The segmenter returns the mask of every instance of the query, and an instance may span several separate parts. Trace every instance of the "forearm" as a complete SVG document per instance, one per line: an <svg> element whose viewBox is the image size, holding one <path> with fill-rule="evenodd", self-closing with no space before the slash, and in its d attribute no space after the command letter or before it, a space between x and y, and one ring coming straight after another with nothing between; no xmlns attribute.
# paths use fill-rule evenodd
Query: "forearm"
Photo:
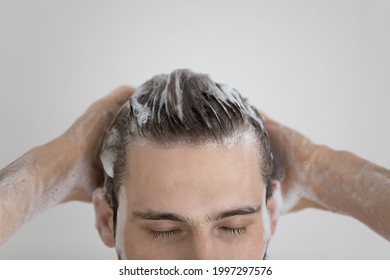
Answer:
<svg viewBox="0 0 390 280"><path fill-rule="evenodd" d="M351 153L335 151L327 147L321 146L312 158L305 184L310 187L312 198L309 193L307 198L320 205L322 208L351 216L359 220L381 235L388 240L390 240L390 171L367 161Z"/></svg>
<svg viewBox="0 0 390 280"><path fill-rule="evenodd" d="M4 242L19 228L27 221L40 212L63 201L67 195L68 196L72 189L71 174L69 167L73 157L71 153L60 153L63 149L62 139L59 138L43 146L35 148L30 151L4 169L0 171L0 244ZM62 145L62 149L57 148Z"/></svg>
<svg viewBox="0 0 390 280"><path fill-rule="evenodd" d="M33 149L4 169L0 171L0 244L4 242L23 224L37 214L62 202L74 200L85 201L90 201L93 189L101 186L103 182L103 174L99 156L105 131L120 107L128 100L134 89L126 85L118 88L103 98L93 103L83 115L61 136L47 144Z"/></svg>

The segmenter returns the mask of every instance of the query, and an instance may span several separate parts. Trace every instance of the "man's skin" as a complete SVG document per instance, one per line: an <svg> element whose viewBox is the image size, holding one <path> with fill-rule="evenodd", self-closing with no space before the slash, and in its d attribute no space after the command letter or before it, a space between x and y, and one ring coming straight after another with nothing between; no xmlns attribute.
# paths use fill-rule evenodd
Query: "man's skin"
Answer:
<svg viewBox="0 0 390 280"><path fill-rule="evenodd" d="M154 143L130 144L126 167L128 171L121 181L117 219L116 234L114 239L113 213L99 188L93 195L98 230L102 239L107 246L116 248L118 255L123 259L263 259L273 230L276 225L277 214L274 199L270 197L266 203L266 185L260 169L261 157L254 137L250 140L241 140L230 146L213 143L198 145L178 145L162 146Z"/></svg>
<svg viewBox="0 0 390 280"><path fill-rule="evenodd" d="M100 162L99 155L105 131L119 109L134 91L132 87L122 86L115 90L110 94L92 104L84 114L63 134L47 144L34 148L2 170L0 172L0 245L4 242L19 228L27 221L40 212L52 206L68 201L76 200L81 201L91 201L92 191L97 187L101 187L103 183L103 169Z"/></svg>
<svg viewBox="0 0 390 280"><path fill-rule="evenodd" d="M29 219L48 208L71 200L91 201L93 189L103 186L103 173L98 155L104 135L116 112L135 90L125 86L96 102L62 135L47 144L34 148L2 170L0 172L0 244L4 242ZM390 170L378 166L348 152L335 151L327 147L315 144L299 133L273 121L266 117L265 125L269 133L278 169L282 170L281 185L281 194L278 201L281 214L310 207L333 211L351 216L361 221L389 241L390 238Z"/></svg>
<svg viewBox="0 0 390 280"><path fill-rule="evenodd" d="M353 217L362 222L390 242L390 170L376 165L349 152L343 151L336 151L326 146L313 144L310 140L298 132L267 118L265 124L270 137L276 164L283 170L282 187L282 200L284 200L284 213L307 208L316 208L343 214Z"/></svg>

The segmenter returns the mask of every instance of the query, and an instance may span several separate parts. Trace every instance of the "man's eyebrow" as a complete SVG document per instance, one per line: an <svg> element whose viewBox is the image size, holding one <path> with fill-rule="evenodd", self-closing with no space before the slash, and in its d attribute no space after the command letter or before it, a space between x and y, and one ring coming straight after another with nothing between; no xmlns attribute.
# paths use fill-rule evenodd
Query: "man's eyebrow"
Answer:
<svg viewBox="0 0 390 280"><path fill-rule="evenodd" d="M180 215L172 213L166 212L161 212L152 210L148 210L143 212L141 211L135 211L131 214L135 217L144 219L149 220L168 220L186 223L190 222L189 221L189 219Z"/></svg>
<svg viewBox="0 0 390 280"><path fill-rule="evenodd" d="M248 215L259 212L261 210L261 206L260 205L255 207L249 206L240 207L225 211L219 213L215 216L214 220L219 220L234 216L241 215Z"/></svg>
<svg viewBox="0 0 390 280"><path fill-rule="evenodd" d="M163 212L152 210L147 210L145 211L133 211L132 213L133 217L138 218L149 220L167 220L185 223L189 223L190 219L186 217L173 213L167 212ZM248 215L259 212L261 209L261 205L255 207L249 206L245 206L232 209L221 212L216 215L212 218L209 218L210 221L213 220L217 221L223 219L234 216L243 215Z"/></svg>

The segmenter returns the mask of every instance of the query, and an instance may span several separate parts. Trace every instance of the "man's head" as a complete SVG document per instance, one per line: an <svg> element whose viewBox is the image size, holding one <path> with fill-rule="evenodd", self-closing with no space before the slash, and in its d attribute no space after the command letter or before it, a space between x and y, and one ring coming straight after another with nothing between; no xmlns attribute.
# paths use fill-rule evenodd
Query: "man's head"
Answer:
<svg viewBox="0 0 390 280"><path fill-rule="evenodd" d="M177 70L168 75L158 75L141 85L118 113L106 137L101 155L105 176L104 190L99 189L93 194L98 229L102 239L107 246L116 247L119 257L133 259L196 259L200 258L223 259L256 259L264 257L269 240L276 224L275 207L272 198L272 155L268 136L260 116L235 89L212 81L207 75L194 73L188 70Z"/></svg>

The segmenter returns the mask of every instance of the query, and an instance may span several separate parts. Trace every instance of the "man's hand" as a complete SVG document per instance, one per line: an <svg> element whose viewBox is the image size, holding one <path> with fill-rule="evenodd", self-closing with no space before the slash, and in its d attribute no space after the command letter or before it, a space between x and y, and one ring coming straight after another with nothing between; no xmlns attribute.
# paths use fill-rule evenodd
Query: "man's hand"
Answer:
<svg viewBox="0 0 390 280"><path fill-rule="evenodd" d="M4 242L24 223L39 213L62 202L73 200L90 201L93 189L102 185L103 181L103 170L100 163L99 155L105 132L118 110L133 92L133 88L124 86L117 89L110 94L92 104L88 110L61 136L46 144L33 149L0 171L0 245Z"/></svg>
<svg viewBox="0 0 390 280"><path fill-rule="evenodd" d="M279 201L280 214L298 210L310 207L322 209L351 216L362 222L388 240L390 240L390 170L376 165L349 152L335 151L326 146L313 144L310 140L301 134L266 117L265 126L269 134L274 158L274 179L281 180L281 193Z"/></svg>
<svg viewBox="0 0 390 280"><path fill-rule="evenodd" d="M123 86L118 88L103 98L93 103L83 115L77 119L73 125L61 136L65 141L64 145L68 145L73 152L70 153L70 162L76 166L80 165L80 169L87 172L75 172L76 177L74 189L66 198L65 201L74 200L90 201L93 190L98 187L101 187L103 183L103 169L99 157L105 133L119 109L129 98L134 91L133 87Z"/></svg>
<svg viewBox="0 0 390 280"><path fill-rule="evenodd" d="M313 157L320 148L302 134L283 125L262 114L265 119L265 126L269 134L274 161L273 179L281 181L281 189L282 195L279 207L282 215L291 211L295 211L309 207L314 207L321 208L319 205L306 198L311 196L308 184L311 183L307 181L308 177L307 174L313 161Z"/></svg>

